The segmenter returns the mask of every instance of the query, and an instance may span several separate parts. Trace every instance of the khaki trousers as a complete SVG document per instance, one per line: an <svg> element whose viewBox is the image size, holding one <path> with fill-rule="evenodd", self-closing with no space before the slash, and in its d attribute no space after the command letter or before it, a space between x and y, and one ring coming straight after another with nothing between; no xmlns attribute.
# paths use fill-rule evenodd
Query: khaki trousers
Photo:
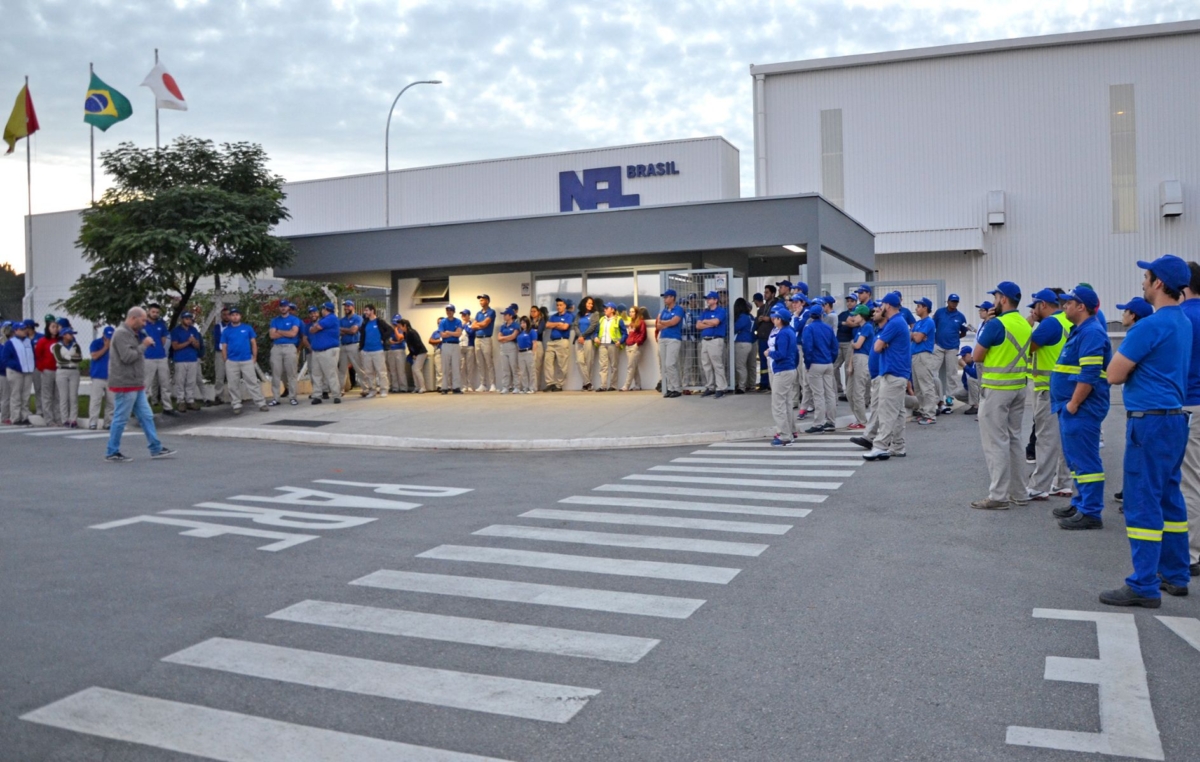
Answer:
<svg viewBox="0 0 1200 762"><path fill-rule="evenodd" d="M362 377L364 370L362 365L359 345L356 343L340 344L338 360L338 378L340 382L339 387L345 391L350 391L348 368L354 368L360 388L365 388Z"/></svg>
<svg viewBox="0 0 1200 762"><path fill-rule="evenodd" d="M430 362L433 379L433 389L442 389L443 370L442 357L442 348L440 344L432 349Z"/></svg>
<svg viewBox="0 0 1200 762"><path fill-rule="evenodd" d="M535 351L531 349L518 352L518 366L520 386L520 390L528 392L537 391L536 386L535 363Z"/></svg>
<svg viewBox="0 0 1200 762"><path fill-rule="evenodd" d="M242 406L243 393L247 394L256 406L264 406L265 402L257 375L256 364L253 360L241 361L230 361L226 360L226 368L231 402L234 410L239 410Z"/></svg>
<svg viewBox="0 0 1200 762"><path fill-rule="evenodd" d="M955 390L952 396L959 401L965 402L970 406L978 406L980 399L980 383L978 379L968 376L967 381L967 388L963 389L961 386Z"/></svg>
<svg viewBox="0 0 1200 762"><path fill-rule="evenodd" d="M940 397L954 397L954 391L961 386L955 382L962 375L958 365L958 349L947 349L935 346L934 354L935 360L935 366L941 382Z"/></svg>
<svg viewBox="0 0 1200 762"><path fill-rule="evenodd" d="M1034 430L1036 437L1036 465L1029 479L1028 492L1051 492L1071 486L1070 472L1063 453L1058 415L1051 411L1050 390L1034 391Z"/></svg>
<svg viewBox="0 0 1200 762"><path fill-rule="evenodd" d="M11 419L14 423L29 420L29 401L34 385L34 373L22 373L8 368L5 375L8 382Z"/></svg>
<svg viewBox="0 0 1200 762"><path fill-rule="evenodd" d="M441 359L442 375L440 388L446 390L462 389L462 383L460 363L461 345L456 343L447 343L443 342L441 346Z"/></svg>
<svg viewBox="0 0 1200 762"><path fill-rule="evenodd" d="M1189 564L1200 563L1200 407L1185 408L1193 414L1190 420L1189 435L1181 471L1181 487L1187 510L1189 538ZM1040 451L1041 443L1039 438L1038 447Z"/></svg>
<svg viewBox="0 0 1200 762"><path fill-rule="evenodd" d="M78 391L80 380L80 373L78 369L60 369L55 373L56 393L59 409L59 423L77 423L78 411Z"/></svg>
<svg viewBox="0 0 1200 762"><path fill-rule="evenodd" d="M229 398L226 381L225 362L218 349L214 357L214 402L228 402Z"/></svg>
<svg viewBox="0 0 1200 762"><path fill-rule="evenodd" d="M565 384L567 377L570 353L570 342L566 339L549 340L546 346L545 369L546 383L560 388Z"/></svg>
<svg viewBox="0 0 1200 762"><path fill-rule="evenodd" d="M360 361L363 367L363 380L360 386L364 392L373 391L381 395L387 395L389 384L387 367L386 350L360 352Z"/></svg>
<svg viewBox="0 0 1200 762"><path fill-rule="evenodd" d="M428 353L418 354L413 356L412 372L413 378L413 386L414 392L422 393L427 390L427 383L425 371L426 362L429 356Z"/></svg>
<svg viewBox="0 0 1200 762"><path fill-rule="evenodd" d="M461 345L460 360L460 370L464 385L468 389L472 389L476 388L473 384L472 380L475 375L475 371L477 366L477 356L478 342L475 347ZM482 386L482 371L480 377L480 383ZM476 342L480 341L477 337Z"/></svg>
<svg viewBox="0 0 1200 762"><path fill-rule="evenodd" d="M704 387L706 391L725 391L728 386L728 378L726 370L726 340L722 338L714 338L700 341L700 356Z"/></svg>
<svg viewBox="0 0 1200 762"><path fill-rule="evenodd" d="M832 364L812 364L808 370L808 376L812 390L815 408L815 412L813 420L814 425L835 425L837 395Z"/></svg>
<svg viewBox="0 0 1200 762"><path fill-rule="evenodd" d="M321 351L312 351L310 358L310 371L313 386L312 399L320 399L323 392L328 392L333 399L338 399L342 397L342 386L340 382L339 362L340 346Z"/></svg>
<svg viewBox="0 0 1200 762"><path fill-rule="evenodd" d="M495 368L494 337L476 337L474 351L474 363L479 372L481 386L486 390L496 385L497 381ZM469 375L465 381L470 384Z"/></svg>
<svg viewBox="0 0 1200 762"><path fill-rule="evenodd" d="M504 343L499 345L498 362L495 372L497 376L497 387L501 390L515 390L519 384L518 371L518 351L514 341Z"/></svg>
<svg viewBox="0 0 1200 762"><path fill-rule="evenodd" d="M1025 407L1026 389L1006 390L983 388L979 416L982 446L990 478L988 499L1003 501L1018 499L1023 501L1029 499L1023 488L1022 469L1024 461L1024 443L1021 436L1021 426Z"/></svg>
<svg viewBox="0 0 1200 762"><path fill-rule="evenodd" d="M63 422L60 418L60 409L58 401L56 378L56 371L49 370L37 372L41 393L40 397L41 407L41 413L47 425L57 425Z"/></svg>
<svg viewBox="0 0 1200 762"><path fill-rule="evenodd" d="M664 338L659 341L659 352L661 387L664 395L669 392L682 392L682 386L680 366L681 343L679 339Z"/></svg>
<svg viewBox="0 0 1200 762"><path fill-rule="evenodd" d="M905 402L907 386L907 379L888 374L880 377L878 406L878 430L873 441L873 448L877 450L885 450L892 454L905 452L904 430L905 426Z"/></svg>
<svg viewBox="0 0 1200 762"><path fill-rule="evenodd" d="M581 377L581 382L584 387L591 386L595 364L595 347L593 343L590 339L585 339L582 344L577 343L574 345L575 351L576 365Z"/></svg>
<svg viewBox="0 0 1200 762"><path fill-rule="evenodd" d="M389 391L396 392L407 392L409 388L406 369L406 352L402 350L387 350L386 355L386 362L390 384Z"/></svg>
<svg viewBox="0 0 1200 762"><path fill-rule="evenodd" d="M848 371L853 362L853 347L851 342L839 342L838 354L833 365L835 381L838 394L847 394L850 385L848 381L843 382L842 372Z"/></svg>
<svg viewBox="0 0 1200 762"><path fill-rule="evenodd" d="M106 429L111 425L115 403L114 393L108 391L108 379L91 378L88 417L88 426L92 427L98 425L102 405L104 412L103 424Z"/></svg>
<svg viewBox="0 0 1200 762"><path fill-rule="evenodd" d="M295 400L297 393L298 371L298 354L296 345L284 344L273 344L270 351L271 382L272 398L276 400L280 398L283 385L287 388L289 399Z"/></svg>
<svg viewBox="0 0 1200 762"><path fill-rule="evenodd" d="M797 378L795 370L786 370L779 372L772 372L770 376L772 417L776 431L786 441L790 437L794 437L798 431L796 418L792 411L792 401L794 397Z"/></svg>
<svg viewBox="0 0 1200 762"><path fill-rule="evenodd" d="M869 374L868 355L855 353L846 367L854 369L847 377L848 385L848 397L852 411L857 423L866 425L868 418L868 400L871 381Z"/></svg>
<svg viewBox="0 0 1200 762"><path fill-rule="evenodd" d="M757 342L735 342L735 388L747 392L755 382L757 366Z"/></svg>
<svg viewBox="0 0 1200 762"><path fill-rule="evenodd" d="M877 377L870 379L870 397L867 427L864 433L864 438L873 442L880 429L880 414L879 405L881 377Z"/></svg>
<svg viewBox="0 0 1200 762"><path fill-rule="evenodd" d="M540 341L536 341L533 348L534 380L534 390L539 391L544 388L545 380L545 367L546 351L544 343Z"/></svg>
<svg viewBox="0 0 1200 762"><path fill-rule="evenodd" d="M599 359L600 389L615 389L618 371L618 345L601 343L597 349Z"/></svg>
<svg viewBox="0 0 1200 762"><path fill-rule="evenodd" d="M171 395L173 389L168 359L162 359L148 359L144 360L145 372L145 390L147 401L151 406L156 398L161 400L163 412L172 410Z"/></svg>
<svg viewBox="0 0 1200 762"><path fill-rule="evenodd" d="M640 371L639 364L642 345L626 345L627 371L625 381L622 388L626 390L640 390Z"/></svg>
<svg viewBox="0 0 1200 762"><path fill-rule="evenodd" d="M199 396L199 388L200 364L197 360L193 362L175 362L174 395L176 401L181 408L187 403L194 403Z"/></svg>
<svg viewBox="0 0 1200 762"><path fill-rule="evenodd" d="M0 368L0 420L7 421L11 420L11 411L10 390L8 382L6 369Z"/></svg>
<svg viewBox="0 0 1200 762"><path fill-rule="evenodd" d="M923 352L912 356L912 370L914 390L919 401L918 414L923 417L935 418L937 414L940 385L938 381L938 368L936 358L932 352Z"/></svg>

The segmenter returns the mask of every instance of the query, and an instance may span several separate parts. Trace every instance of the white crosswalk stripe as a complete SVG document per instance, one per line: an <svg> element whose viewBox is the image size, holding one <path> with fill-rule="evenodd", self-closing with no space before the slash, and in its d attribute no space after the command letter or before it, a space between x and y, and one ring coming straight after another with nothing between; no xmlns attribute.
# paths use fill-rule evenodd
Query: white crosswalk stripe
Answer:
<svg viewBox="0 0 1200 762"><path fill-rule="evenodd" d="M598 532L577 530L506 525L493 525L476 531L472 535L552 542L661 550L681 551L722 555L758 556L770 546L763 544L657 536Z"/></svg>
<svg viewBox="0 0 1200 762"><path fill-rule="evenodd" d="M556 607L685 620L706 602L702 599L686 598L493 579L385 570L380 570L353 581L349 584L395 590Z"/></svg>
<svg viewBox="0 0 1200 762"><path fill-rule="evenodd" d="M860 452L823 449L819 451L805 450L796 450L789 446L769 451L733 450L716 451L709 449L693 451L690 455L710 458L717 457L723 458L727 462L739 462L743 459L774 458L860 458Z"/></svg>
<svg viewBox="0 0 1200 762"><path fill-rule="evenodd" d="M854 471L811 469L781 468L725 467L656 465L651 467L650 471L662 471L692 473L711 473L742 474L766 476L796 476L819 477L849 477L854 475Z"/></svg>
<svg viewBox="0 0 1200 762"><path fill-rule="evenodd" d="M667 487L651 485L629 484L606 484L595 487L594 491L652 494L678 496L716 498L730 498L739 500L814 503L824 502L828 496L789 492L788 493L714 489L708 488L690 488L674 486ZM710 508L718 512L743 512Z"/></svg>
<svg viewBox="0 0 1200 762"><path fill-rule="evenodd" d="M139 695L93 687L21 716L22 720L108 739L139 744L223 762L324 762L343 759L358 762L504 762L498 759L402 743Z"/></svg>
<svg viewBox="0 0 1200 762"><path fill-rule="evenodd" d="M213 638L164 658L165 662L205 668L254 677L360 694L556 723L568 722L599 690L392 663L223 638Z"/></svg>
<svg viewBox="0 0 1200 762"><path fill-rule="evenodd" d="M559 503L566 504L631 507L687 511L801 518L811 513L811 509L802 509L768 506L746 505L737 505L664 500L645 498L631 498L600 496L573 496L559 500ZM670 494L671 490L662 489L662 492Z"/></svg>
<svg viewBox="0 0 1200 762"><path fill-rule="evenodd" d="M308 600L269 614L267 618L381 634L534 652L625 663L636 663L660 642L655 639L537 626L330 602Z"/></svg>
<svg viewBox="0 0 1200 762"><path fill-rule="evenodd" d="M724 458L691 458L687 457L672 459L671 463L698 464L721 464L733 466L753 465L782 466L825 466L856 467L862 463L861 456L852 461L833 459L818 459L820 456L809 458L795 458L784 461L758 460L732 460Z"/></svg>
<svg viewBox="0 0 1200 762"><path fill-rule="evenodd" d="M647 474L635 474L622 477L626 480L636 480L693 484L711 484L737 486L750 486L768 489L811 489L834 490L838 489L842 486L842 482L824 482L734 478L694 476Z"/></svg>
<svg viewBox="0 0 1200 762"><path fill-rule="evenodd" d="M478 563L484 563L578 572L720 584L728 584L742 569L667 562L619 559L473 546L442 545L417 555L418 559L423 558Z"/></svg>
<svg viewBox="0 0 1200 762"><path fill-rule="evenodd" d="M59 428L50 429L26 431L26 436L37 437L65 436L67 435L80 433L79 429Z"/></svg>
<svg viewBox="0 0 1200 762"><path fill-rule="evenodd" d="M802 439L786 446L786 448L858 448L858 446L848 441L835 440L827 436L818 439ZM784 451L768 442L755 442L751 443L741 442L727 442L725 443L716 443L709 445L709 449L765 449L777 451Z"/></svg>
<svg viewBox="0 0 1200 762"><path fill-rule="evenodd" d="M535 509L520 515L520 518L530 518L567 521L692 529L738 533L782 535L792 528L792 525L737 521L685 518L676 517L582 511L568 511L548 509Z"/></svg>

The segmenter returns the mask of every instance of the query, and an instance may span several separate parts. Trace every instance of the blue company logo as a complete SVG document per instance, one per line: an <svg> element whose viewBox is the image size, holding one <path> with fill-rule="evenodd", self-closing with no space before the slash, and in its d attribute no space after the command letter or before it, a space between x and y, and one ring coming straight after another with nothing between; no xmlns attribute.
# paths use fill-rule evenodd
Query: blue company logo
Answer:
<svg viewBox="0 0 1200 762"><path fill-rule="evenodd" d="M604 208L640 207L640 194L622 194L621 166L583 170L582 181L575 171L560 172L560 212L573 212L577 206L580 211ZM643 165L626 165L626 178L638 178L679 174L674 161Z"/></svg>

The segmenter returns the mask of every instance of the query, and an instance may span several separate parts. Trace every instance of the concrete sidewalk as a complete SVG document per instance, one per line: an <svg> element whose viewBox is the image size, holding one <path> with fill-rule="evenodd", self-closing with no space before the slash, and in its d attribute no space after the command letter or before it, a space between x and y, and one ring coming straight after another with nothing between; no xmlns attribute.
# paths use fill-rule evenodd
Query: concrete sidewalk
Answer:
<svg viewBox="0 0 1200 762"><path fill-rule="evenodd" d="M242 415L235 418L227 405L186 414L185 420L169 425L170 433L189 435L395 449L526 450L676 446L772 436L770 394L727 395L719 400L692 395L669 400L654 392L571 392L518 395L484 394L442 395L437 393L389 395L386 399L362 399L356 389L338 406L329 401L313 406L304 398L298 406L282 405L264 413L247 404Z"/></svg>

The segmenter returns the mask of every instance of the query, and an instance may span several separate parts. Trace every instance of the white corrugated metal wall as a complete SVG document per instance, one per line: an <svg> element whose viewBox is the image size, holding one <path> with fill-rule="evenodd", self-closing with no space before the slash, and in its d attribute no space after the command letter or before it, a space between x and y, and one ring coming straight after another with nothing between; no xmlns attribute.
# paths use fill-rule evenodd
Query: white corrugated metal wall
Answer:
<svg viewBox="0 0 1200 762"><path fill-rule="evenodd" d="M820 112L827 109L842 109L846 212L877 232L983 227L985 255L891 254L877 259L881 280L904 280L939 276L974 304L1000 279L1016 280L1027 293L1048 285L1071 286L1081 280L1093 282L1107 305L1138 293L1137 260L1169 252L1200 260L1200 142L1196 138L1200 115L1200 33L1177 36L1041 48L767 75L764 92L767 195L821 191ZM1137 122L1138 233L1113 234L1111 187L1109 85L1134 84ZM1185 211L1181 218L1162 219L1158 210L1158 184L1175 179L1184 185ZM992 189L1006 192L1007 222L1000 229L986 225L986 193Z"/></svg>

